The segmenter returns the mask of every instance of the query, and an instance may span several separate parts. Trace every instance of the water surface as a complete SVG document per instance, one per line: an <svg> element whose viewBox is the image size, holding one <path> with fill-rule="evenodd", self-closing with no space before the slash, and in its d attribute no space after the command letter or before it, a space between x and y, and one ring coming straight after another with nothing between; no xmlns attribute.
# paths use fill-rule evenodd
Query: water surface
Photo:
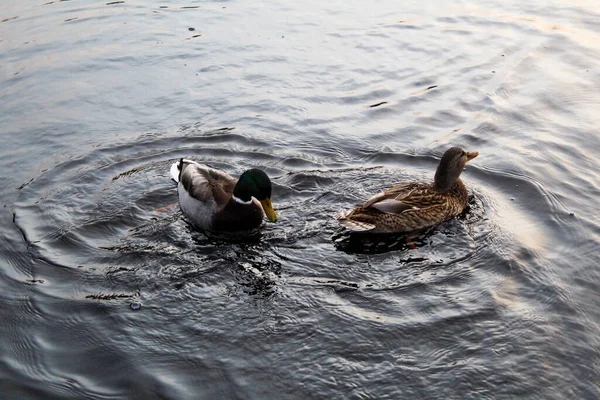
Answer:
<svg viewBox="0 0 600 400"><path fill-rule="evenodd" d="M594 1L458 2L257 2L245 4L231 1L173 2L48 1L6 2L0 12L0 205L0 334L0 387L7 398L167 398L426 398L600 398L600 220L598 216L600 127L600 8ZM454 144L481 153L462 174L471 194L467 212L416 238L416 249L401 242L377 243L365 250L348 245L333 216L399 180L431 180L442 152ZM185 156L238 175L250 166L264 169L272 178L279 223L266 225L258 239L233 243L193 230L178 210L176 187L168 176L171 162Z"/></svg>

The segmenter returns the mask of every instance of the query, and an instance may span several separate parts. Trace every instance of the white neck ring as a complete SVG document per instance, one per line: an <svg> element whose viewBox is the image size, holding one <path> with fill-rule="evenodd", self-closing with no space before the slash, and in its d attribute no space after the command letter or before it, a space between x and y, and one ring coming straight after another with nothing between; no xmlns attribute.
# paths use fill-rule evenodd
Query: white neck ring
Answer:
<svg viewBox="0 0 600 400"><path fill-rule="evenodd" d="M238 203L241 204L247 205L252 203L252 199L251 199L248 201L244 201L240 199L233 195L232 196L233 200Z"/></svg>

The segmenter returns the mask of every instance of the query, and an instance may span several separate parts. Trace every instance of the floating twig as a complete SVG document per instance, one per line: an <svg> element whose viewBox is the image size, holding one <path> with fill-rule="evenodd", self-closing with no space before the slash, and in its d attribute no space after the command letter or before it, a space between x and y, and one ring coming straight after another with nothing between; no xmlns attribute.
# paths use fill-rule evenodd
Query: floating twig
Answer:
<svg viewBox="0 0 600 400"><path fill-rule="evenodd" d="M389 103L387 101L383 101L375 104L373 104L368 107L372 108L377 107L381 105Z"/></svg>
<svg viewBox="0 0 600 400"><path fill-rule="evenodd" d="M93 294L84 296L88 299L101 300L113 300L123 298L133 298L134 296L130 294L113 293L109 294L101 293L97 293L99 294Z"/></svg>

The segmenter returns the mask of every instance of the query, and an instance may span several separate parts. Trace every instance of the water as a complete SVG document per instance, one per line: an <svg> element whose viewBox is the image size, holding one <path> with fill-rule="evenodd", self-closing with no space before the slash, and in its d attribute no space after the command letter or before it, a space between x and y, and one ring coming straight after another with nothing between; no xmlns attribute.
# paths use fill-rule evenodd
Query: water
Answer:
<svg viewBox="0 0 600 400"><path fill-rule="evenodd" d="M600 221L597 210L600 182L598 170L600 79L600 7L595 1L509 2L278 2L108 2L74 1L6 1L0 12L0 129L2 141L0 212L0 388L5 398L128 398L133 399L262 398L600 398ZM462 175L472 196L466 213L415 239L416 249L402 243L375 243L365 249L348 244L332 217L396 181L431 179L443 150L454 145L481 152ZM273 178L273 202L280 218L253 241L233 243L192 230L178 210L175 185L169 178L169 165L183 155L236 174L249 167L261 167Z"/></svg>

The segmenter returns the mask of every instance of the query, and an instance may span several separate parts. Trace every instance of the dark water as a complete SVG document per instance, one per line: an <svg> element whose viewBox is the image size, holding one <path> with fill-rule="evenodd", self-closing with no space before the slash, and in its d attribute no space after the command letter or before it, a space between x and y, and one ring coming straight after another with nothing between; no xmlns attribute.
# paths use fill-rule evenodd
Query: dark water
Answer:
<svg viewBox="0 0 600 400"><path fill-rule="evenodd" d="M259 399L270 398L539 398L600 399L600 219L598 215L600 130L600 5L595 1L332 2L132 1L47 1L4 1L0 13L0 201L0 389L3 398ZM398 180L431 179L441 153L453 144L481 152L462 175L472 195L467 213L418 238L414 250L401 241L360 252L345 243L333 219L335 214ZM184 155L236 174L249 167L262 167L274 180L274 203L281 221L267 225L257 241L230 243L192 230L178 210L175 185L169 180L168 165Z"/></svg>

